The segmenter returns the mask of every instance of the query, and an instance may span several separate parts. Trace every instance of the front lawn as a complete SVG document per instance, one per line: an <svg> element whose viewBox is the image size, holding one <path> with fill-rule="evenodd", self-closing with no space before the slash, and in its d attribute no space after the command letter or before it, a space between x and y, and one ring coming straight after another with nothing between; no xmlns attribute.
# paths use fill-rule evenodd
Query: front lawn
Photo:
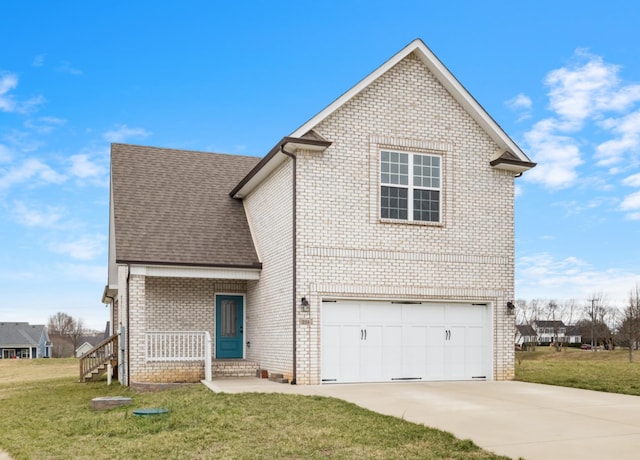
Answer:
<svg viewBox="0 0 640 460"><path fill-rule="evenodd" d="M612 351L603 350L595 351L566 348L559 352L549 347L537 347L535 351L516 351L516 379L527 382L547 384L634 395L640 395L640 362L628 363L628 352L625 348ZM633 354L635 360L640 361L640 351Z"/></svg>
<svg viewBox="0 0 640 460"><path fill-rule="evenodd" d="M134 393L116 383L110 386L103 383L76 383L78 377L0 383L0 446L16 460L37 458L60 459L78 458L95 459L128 458L132 459L295 458L373 458L470 459L501 458L479 448L470 441L457 439L448 433L368 411L350 403L331 398L273 394L215 394L199 384L155 393ZM133 405L105 411L94 411L90 404L94 396L132 396ZM138 417L131 414L134 408L166 408L170 412L165 415ZM0 361L0 375L5 375L7 363ZM56 374L52 367L46 371Z"/></svg>

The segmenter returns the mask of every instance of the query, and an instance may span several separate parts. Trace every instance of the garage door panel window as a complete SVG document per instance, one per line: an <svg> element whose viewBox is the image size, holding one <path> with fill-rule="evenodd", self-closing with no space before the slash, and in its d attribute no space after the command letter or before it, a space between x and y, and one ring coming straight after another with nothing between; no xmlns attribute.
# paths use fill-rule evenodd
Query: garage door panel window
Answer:
<svg viewBox="0 0 640 460"><path fill-rule="evenodd" d="M441 205L442 161L440 156L436 155L397 152L391 151L381 151L380 162L380 216L384 219L429 222L441 222Z"/></svg>

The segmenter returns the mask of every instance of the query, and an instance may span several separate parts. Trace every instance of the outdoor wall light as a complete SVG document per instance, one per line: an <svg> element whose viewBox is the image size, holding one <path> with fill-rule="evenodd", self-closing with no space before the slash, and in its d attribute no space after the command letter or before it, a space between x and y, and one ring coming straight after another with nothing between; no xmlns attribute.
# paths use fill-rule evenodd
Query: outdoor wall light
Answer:
<svg viewBox="0 0 640 460"><path fill-rule="evenodd" d="M515 306L512 301L508 301L506 305L507 307L507 313L512 315L513 314L515 313Z"/></svg>
<svg viewBox="0 0 640 460"><path fill-rule="evenodd" d="M301 302L301 311L305 312L309 312L310 310L310 305L306 297L302 297Z"/></svg>

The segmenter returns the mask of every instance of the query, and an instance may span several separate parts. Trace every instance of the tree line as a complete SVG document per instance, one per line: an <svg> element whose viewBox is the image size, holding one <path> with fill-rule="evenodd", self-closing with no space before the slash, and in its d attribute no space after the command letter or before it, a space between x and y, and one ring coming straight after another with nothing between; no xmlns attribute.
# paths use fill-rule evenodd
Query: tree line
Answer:
<svg viewBox="0 0 640 460"><path fill-rule="evenodd" d="M640 285L636 284L629 294L627 304L621 306L611 305L604 294L600 292L593 293L587 300L581 303L573 299L558 302L552 299L517 299L516 304L516 324L531 326L534 322L543 321L562 321L565 325L574 327L582 337L584 343L589 343L595 346L604 344L606 348L618 346L627 347L629 354L629 361L633 361L633 351L640 348ZM556 339L555 344L558 350L560 345ZM554 330L554 336L558 338L558 331Z"/></svg>

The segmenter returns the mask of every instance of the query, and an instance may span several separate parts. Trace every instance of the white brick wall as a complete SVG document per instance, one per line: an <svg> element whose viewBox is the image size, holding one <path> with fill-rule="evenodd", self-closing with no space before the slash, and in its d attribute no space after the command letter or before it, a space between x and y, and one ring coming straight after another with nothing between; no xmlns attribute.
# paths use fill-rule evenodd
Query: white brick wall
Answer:
<svg viewBox="0 0 640 460"><path fill-rule="evenodd" d="M293 365L293 333L292 292L293 286L292 223L293 197L292 188L292 162L288 161L275 171L248 196L243 201L258 253L263 265L260 280L247 282L246 340L252 344L247 350L247 359L258 363L261 368L280 373L291 380Z"/></svg>
<svg viewBox="0 0 640 460"><path fill-rule="evenodd" d="M209 331L213 342L213 356L215 356L215 294L220 293L233 293L242 294L246 292L246 281L184 278L166 278L137 275L131 275L129 285L131 299L130 304L130 383L157 383L196 382L204 379L204 367L202 362L145 362L145 332L154 331Z"/></svg>
<svg viewBox="0 0 640 460"><path fill-rule="evenodd" d="M296 298L307 297L312 301L311 313L299 313L298 340L298 383L320 383L320 355L321 297L326 296L484 301L493 303L494 368L493 379L504 379L513 377L513 318L504 314L506 301L513 299L514 232L513 199L513 175L492 169L488 162L497 147L473 120L453 99L419 60L411 54L314 129L334 144L322 154L298 154L298 273ZM414 152L436 152L443 157L443 225L380 222L379 217L379 151L382 147Z"/></svg>

